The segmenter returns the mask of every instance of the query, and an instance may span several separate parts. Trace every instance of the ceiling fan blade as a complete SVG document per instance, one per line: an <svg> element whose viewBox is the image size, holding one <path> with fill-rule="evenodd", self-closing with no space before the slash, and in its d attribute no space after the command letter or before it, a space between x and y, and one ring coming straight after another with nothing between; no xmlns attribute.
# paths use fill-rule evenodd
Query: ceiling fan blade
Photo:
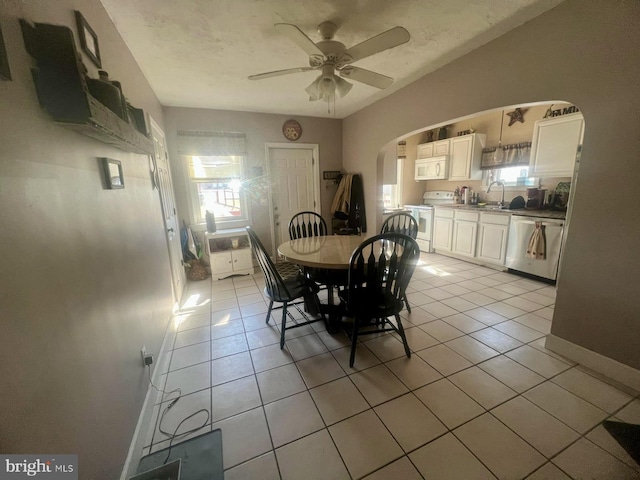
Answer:
<svg viewBox="0 0 640 480"><path fill-rule="evenodd" d="M259 80L274 77L285 75L293 73L304 72L314 70L314 68L310 67L299 67L297 68L293 68L263 73L249 76L248 79L251 80Z"/></svg>
<svg viewBox="0 0 640 480"><path fill-rule="evenodd" d="M351 58L344 63L351 63L375 54L402 44L408 42L410 38L409 32L405 28L397 26L378 35L368 39L346 50L344 53Z"/></svg>
<svg viewBox="0 0 640 480"><path fill-rule="evenodd" d="M340 76L372 86L380 89L384 89L388 87L393 83L394 79L390 77L354 66L345 66L340 71Z"/></svg>
<svg viewBox="0 0 640 480"><path fill-rule="evenodd" d="M295 25L282 23L278 23L273 26L281 33L307 53L309 56L316 55L324 56L323 52L316 46L314 42Z"/></svg>

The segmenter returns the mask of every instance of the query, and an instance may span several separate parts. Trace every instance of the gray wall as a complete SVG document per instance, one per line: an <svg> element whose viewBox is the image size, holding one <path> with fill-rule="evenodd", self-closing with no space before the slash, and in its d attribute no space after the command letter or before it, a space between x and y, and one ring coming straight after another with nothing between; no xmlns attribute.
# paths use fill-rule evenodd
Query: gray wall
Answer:
<svg viewBox="0 0 640 480"><path fill-rule="evenodd" d="M73 9L80 10L98 35L104 68L121 83L131 102L149 112L162 125L162 108L98 0L3 1L0 19L14 81L0 83L0 313L0 451L4 453L58 453L79 454L80 478L117 478L120 474L148 385L139 355L142 344L157 355L171 311L172 297L166 241L164 237L158 192L151 187L147 156L126 153L57 125L39 106L30 70L32 62L25 50L17 18L71 26L78 43ZM99 156L122 160L125 190L103 190ZM84 62L96 78L96 69L85 56Z"/></svg>
<svg viewBox="0 0 640 480"><path fill-rule="evenodd" d="M584 115L586 126L580 174L577 182L560 279L552 333L567 340L636 368L640 368L640 298L638 291L640 216L638 205L637 184L640 177L640 35L640 3L635 0L608 1L604 0L569 0L564 3L343 121L343 159L346 170L363 172L366 185L381 185L375 162L378 151L389 141L431 125L490 109L532 102L565 100L578 106ZM377 191L366 187L367 219L372 226L381 213L370 207L376 203Z"/></svg>
<svg viewBox="0 0 640 480"><path fill-rule="evenodd" d="M294 145L298 143L319 144L320 168L320 178L323 170L342 170L342 120L257 113L202 109L168 107L164 109L165 114L166 132L169 149L176 200L180 216L188 222L187 185L180 158L176 151L176 138L178 130L230 131L246 133L248 153L246 172L251 172L251 167L260 166L266 175L265 143L287 143ZM268 250L271 245L269 200L266 194L268 190L264 189L259 192L253 191L251 195L251 224ZM321 212L329 227L331 218L330 209L337 187L320 179ZM299 142L288 142L282 134L282 123L291 118L295 118L301 125L303 132Z"/></svg>

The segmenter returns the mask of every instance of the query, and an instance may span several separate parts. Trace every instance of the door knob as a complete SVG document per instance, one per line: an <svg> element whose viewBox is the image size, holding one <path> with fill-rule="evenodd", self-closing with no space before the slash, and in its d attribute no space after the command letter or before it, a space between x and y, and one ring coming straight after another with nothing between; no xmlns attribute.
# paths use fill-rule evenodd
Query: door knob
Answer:
<svg viewBox="0 0 640 480"><path fill-rule="evenodd" d="M174 229L172 228L167 229L168 232L174 232Z"/></svg>

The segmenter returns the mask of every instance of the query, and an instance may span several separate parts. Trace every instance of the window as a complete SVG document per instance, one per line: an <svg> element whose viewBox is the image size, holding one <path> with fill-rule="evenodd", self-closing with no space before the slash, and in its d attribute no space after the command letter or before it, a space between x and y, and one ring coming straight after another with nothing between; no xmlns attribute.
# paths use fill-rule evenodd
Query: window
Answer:
<svg viewBox="0 0 640 480"><path fill-rule="evenodd" d="M243 186L244 174L244 164L246 157L246 139L244 133L224 132L178 131L178 152L181 156L189 194L192 223L204 223L207 211L213 212L217 223L224 223L225 228L246 226L249 219L248 204Z"/></svg>
<svg viewBox="0 0 640 480"><path fill-rule="evenodd" d="M248 219L246 201L242 187L243 169L243 156L185 156L189 175L189 182L193 221L197 223L205 222L205 216L207 211L213 212L217 222L242 222Z"/></svg>
<svg viewBox="0 0 640 480"><path fill-rule="evenodd" d="M402 171L403 159L397 159L397 167L396 184L387 184L383 185L383 204L385 210L394 209L402 205Z"/></svg>
<svg viewBox="0 0 640 480"><path fill-rule="evenodd" d="M515 166L513 167L509 167L498 169L487 170L485 176L485 185L489 185L492 181L500 181L504 182L505 186L534 186L536 179L528 176L529 167L525 166Z"/></svg>

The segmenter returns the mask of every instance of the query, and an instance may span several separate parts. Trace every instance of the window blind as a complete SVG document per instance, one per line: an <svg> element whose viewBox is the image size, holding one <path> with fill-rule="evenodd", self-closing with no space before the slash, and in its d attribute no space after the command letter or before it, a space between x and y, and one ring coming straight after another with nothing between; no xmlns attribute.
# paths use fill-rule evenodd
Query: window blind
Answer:
<svg viewBox="0 0 640 480"><path fill-rule="evenodd" d="M246 134L238 132L220 132L194 131L178 130L177 145L178 154L189 156L246 156L247 152L246 141Z"/></svg>

